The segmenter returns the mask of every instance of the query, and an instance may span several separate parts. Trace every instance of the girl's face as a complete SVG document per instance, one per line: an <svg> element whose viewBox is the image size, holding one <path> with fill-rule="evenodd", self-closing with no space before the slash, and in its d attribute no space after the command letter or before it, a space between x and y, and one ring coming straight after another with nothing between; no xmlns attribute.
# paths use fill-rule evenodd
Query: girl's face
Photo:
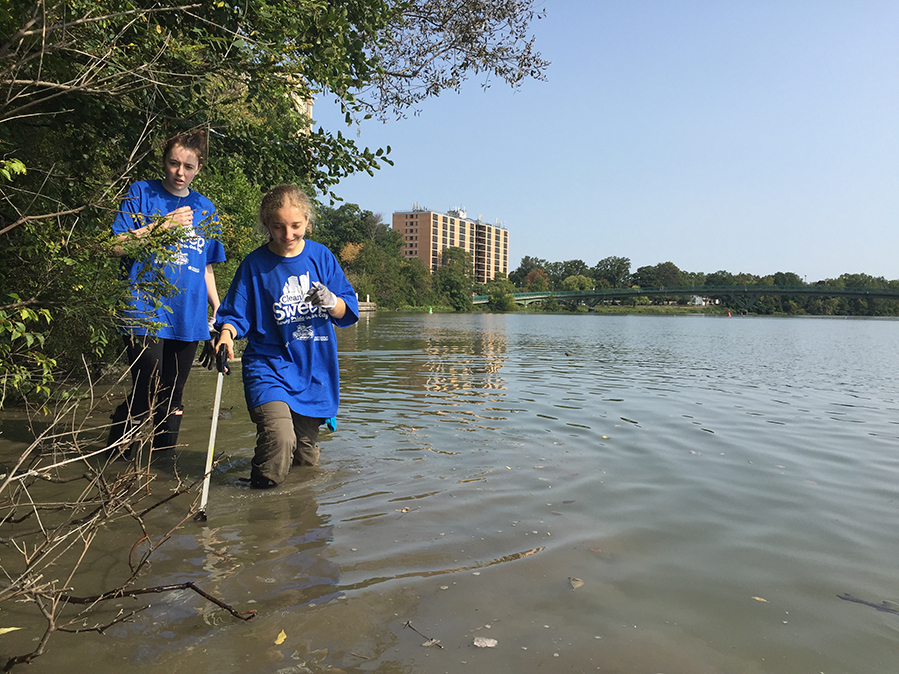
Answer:
<svg viewBox="0 0 899 674"><path fill-rule="evenodd" d="M179 145L174 145L163 160L165 176L163 182L165 189L176 196L187 196L189 192L189 186L201 167L201 162L195 152Z"/></svg>
<svg viewBox="0 0 899 674"><path fill-rule="evenodd" d="M308 218L301 208L288 204L277 210L266 224L266 229L270 232L271 240L268 245L272 252L283 257L293 257L301 253L304 247L304 238L308 225Z"/></svg>

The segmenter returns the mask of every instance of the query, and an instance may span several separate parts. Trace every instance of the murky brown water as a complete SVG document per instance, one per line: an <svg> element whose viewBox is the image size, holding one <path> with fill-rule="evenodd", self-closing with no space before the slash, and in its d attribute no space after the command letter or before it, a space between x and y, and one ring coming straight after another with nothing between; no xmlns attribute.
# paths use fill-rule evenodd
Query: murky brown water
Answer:
<svg viewBox="0 0 899 674"><path fill-rule="evenodd" d="M141 585L192 581L240 610L257 609L257 618L242 623L189 591L118 601L105 612L151 607L105 634L59 635L28 671L179 672L549 672L696 673L894 672L899 616L837 598L843 592L874 603L899 601L896 577L899 542L894 530L899 501L899 338L899 322L785 319L493 315L381 315L340 333L344 387L338 431L323 438L323 470L293 473L285 485L270 492L251 492L238 479L248 475L254 439L237 373L227 380L216 448L232 457L213 477L207 524L187 523L159 550ZM179 464L181 474L201 474L216 377L198 368L191 376ZM125 521L94 547L96 554L77 592L88 595L121 578L126 555L140 534ZM3 655L25 652L38 634L30 606L0 606L0 625L27 628L0 637ZM17 422L4 420L2 456L16 449ZM154 515L151 524L160 529L183 510L174 505ZM160 465L155 494L176 484L170 470ZM476 636L497 640L494 648L477 648ZM444 648L421 646L429 638Z"/></svg>

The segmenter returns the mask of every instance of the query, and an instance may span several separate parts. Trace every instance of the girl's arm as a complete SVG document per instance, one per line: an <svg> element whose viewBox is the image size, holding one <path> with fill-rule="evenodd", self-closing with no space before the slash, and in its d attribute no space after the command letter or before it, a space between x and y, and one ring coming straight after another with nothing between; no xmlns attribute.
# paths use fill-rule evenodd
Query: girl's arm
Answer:
<svg viewBox="0 0 899 674"><path fill-rule="evenodd" d="M220 305L220 302L215 281L214 272L211 264L207 264L205 270L205 280L207 291L207 297L209 305L213 311L213 317L214 319Z"/></svg>
<svg viewBox="0 0 899 674"><path fill-rule="evenodd" d="M337 302L334 308L327 310L330 316L335 319L342 319L346 312L347 306L345 302L341 297L336 297Z"/></svg>
<svg viewBox="0 0 899 674"><path fill-rule="evenodd" d="M148 223L142 227L123 232L114 237L113 254L119 257L125 256L125 252L122 244L151 235L154 230L159 226L169 229L176 227L187 227L192 225L193 217L192 209L188 206L182 206L159 218Z"/></svg>

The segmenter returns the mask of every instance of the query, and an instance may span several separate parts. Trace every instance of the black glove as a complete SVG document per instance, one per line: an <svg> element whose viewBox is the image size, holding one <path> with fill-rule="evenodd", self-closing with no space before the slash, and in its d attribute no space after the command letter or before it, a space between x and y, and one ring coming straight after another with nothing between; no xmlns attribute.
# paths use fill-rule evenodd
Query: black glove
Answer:
<svg viewBox="0 0 899 674"><path fill-rule="evenodd" d="M215 359L215 366L219 373L230 375L231 371L228 365L228 352L225 344L220 344Z"/></svg>
<svg viewBox="0 0 899 674"><path fill-rule="evenodd" d="M214 326L210 324L210 338L205 341L201 352L198 358L200 364L210 370L213 370L216 366L216 362L215 345L218 340L220 335L220 331L216 330Z"/></svg>

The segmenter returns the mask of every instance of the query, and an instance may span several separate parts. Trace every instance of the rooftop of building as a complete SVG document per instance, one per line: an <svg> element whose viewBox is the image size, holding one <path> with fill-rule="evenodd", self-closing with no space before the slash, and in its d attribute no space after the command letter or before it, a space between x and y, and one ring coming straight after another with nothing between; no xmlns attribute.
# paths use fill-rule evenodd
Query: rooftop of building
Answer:
<svg viewBox="0 0 899 674"><path fill-rule="evenodd" d="M465 208L456 207L449 209L446 212L438 211L425 207L420 206L417 202L414 202L411 210L402 210L394 211L394 215L416 213L431 213L456 218L470 222L489 226L506 230L505 224L499 221L492 224L484 221L483 216L479 214L477 219L468 218Z"/></svg>

